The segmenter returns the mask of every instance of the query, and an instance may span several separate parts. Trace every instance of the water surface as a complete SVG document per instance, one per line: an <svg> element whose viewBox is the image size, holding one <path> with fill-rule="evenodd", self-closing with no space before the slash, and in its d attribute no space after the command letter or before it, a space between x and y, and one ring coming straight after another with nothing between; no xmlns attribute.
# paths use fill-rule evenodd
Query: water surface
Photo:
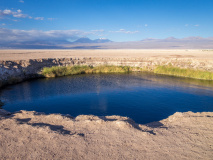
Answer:
<svg viewBox="0 0 213 160"><path fill-rule="evenodd" d="M130 74L102 74L80 75L46 79L40 79L28 81L15 85L10 86L0 91L0 99L6 104L3 108L11 112L21 110L26 110L30 111L34 110L39 112L68 114L75 116L82 114L91 114L99 116L114 115L128 116L137 122L142 124L154 121L158 121L168 117L176 112L184 112L191 111L196 112L213 111L213 81L205 81L156 75L144 73L132 73Z"/></svg>

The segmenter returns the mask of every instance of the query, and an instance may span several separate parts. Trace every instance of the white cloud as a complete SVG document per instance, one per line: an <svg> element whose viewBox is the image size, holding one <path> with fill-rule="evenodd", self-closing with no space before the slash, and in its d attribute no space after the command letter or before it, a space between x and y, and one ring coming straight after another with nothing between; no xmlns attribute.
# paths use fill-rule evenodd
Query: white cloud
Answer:
<svg viewBox="0 0 213 160"><path fill-rule="evenodd" d="M11 10L6 9L1 12L5 15L9 15L13 13Z"/></svg>
<svg viewBox="0 0 213 160"><path fill-rule="evenodd" d="M90 30L93 32L104 32L104 30L102 29L98 30Z"/></svg>
<svg viewBox="0 0 213 160"><path fill-rule="evenodd" d="M29 16L25 14L17 13L19 14L14 14L13 17L20 18L27 18Z"/></svg>
<svg viewBox="0 0 213 160"><path fill-rule="evenodd" d="M110 31L108 32L115 33L119 33L132 34L138 33L140 31L128 31L124 29L121 29L117 31Z"/></svg>
<svg viewBox="0 0 213 160"><path fill-rule="evenodd" d="M185 24L185 27L188 27L189 25L190 24Z"/></svg>
<svg viewBox="0 0 213 160"><path fill-rule="evenodd" d="M38 20L44 20L44 17L36 17L33 19Z"/></svg>
<svg viewBox="0 0 213 160"><path fill-rule="evenodd" d="M23 0L19 0L20 3L24 3L24 1Z"/></svg>
<svg viewBox="0 0 213 160"><path fill-rule="evenodd" d="M193 26L198 27L201 25L197 24Z"/></svg>
<svg viewBox="0 0 213 160"><path fill-rule="evenodd" d="M65 40L69 38L70 39L75 39L79 37L88 35L90 33L77 30L52 30L48 31L36 30L22 30L12 29L0 28L0 43L5 43L14 42L19 43L23 42L36 41L44 41L61 40Z"/></svg>
<svg viewBox="0 0 213 160"><path fill-rule="evenodd" d="M7 24L3 23L0 25L4 26Z"/></svg>
<svg viewBox="0 0 213 160"><path fill-rule="evenodd" d="M143 25L146 27L149 25L147 24Z"/></svg>
<svg viewBox="0 0 213 160"><path fill-rule="evenodd" d="M95 29L97 30L92 30L86 33L93 35L95 35L100 37L101 35L101 37L104 36L105 30L101 29Z"/></svg>
<svg viewBox="0 0 213 160"><path fill-rule="evenodd" d="M12 16L16 18L27 18L32 19L34 18L33 17L26 14L24 14L23 15L22 10L19 9L15 11L6 9L4 10L0 10L0 18L4 18L6 16ZM33 19L37 20L43 20L46 18L42 17L36 17ZM51 20L49 19L53 20L53 18L48 19Z"/></svg>
<svg viewBox="0 0 213 160"><path fill-rule="evenodd" d="M19 13L23 12L19 9L16 11Z"/></svg>
<svg viewBox="0 0 213 160"><path fill-rule="evenodd" d="M0 15L5 16L9 16L10 15L16 18L25 18L30 17L26 14L22 14L22 12L19 8L17 11L14 11L6 9L4 10L0 10Z"/></svg>

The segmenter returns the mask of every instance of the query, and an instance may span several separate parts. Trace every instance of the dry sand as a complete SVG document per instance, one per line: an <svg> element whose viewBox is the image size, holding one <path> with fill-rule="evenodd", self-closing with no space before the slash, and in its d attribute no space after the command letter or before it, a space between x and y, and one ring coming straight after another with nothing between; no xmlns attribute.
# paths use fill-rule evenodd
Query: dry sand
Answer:
<svg viewBox="0 0 213 160"><path fill-rule="evenodd" d="M144 159L161 160L166 159L170 160L174 159L178 160L183 159L213 159L213 112L194 113L190 112L184 113L176 113L164 120L143 125L135 124L132 120L125 117L115 116L102 117L81 115L75 118L53 114L49 115L40 114L35 112L31 112L21 111L21 112L9 115L1 114L0 121L0 159L83 159L87 159L91 160L96 159Z"/></svg>
<svg viewBox="0 0 213 160"><path fill-rule="evenodd" d="M187 50L175 50L169 49L165 50L157 49L102 49L100 50L0 50L0 60L24 60L29 59L50 58L82 58L86 57L99 58L143 58L147 57L148 58L152 57L163 58L167 57L170 58L186 58L207 59L213 59L213 50L198 50L193 49Z"/></svg>

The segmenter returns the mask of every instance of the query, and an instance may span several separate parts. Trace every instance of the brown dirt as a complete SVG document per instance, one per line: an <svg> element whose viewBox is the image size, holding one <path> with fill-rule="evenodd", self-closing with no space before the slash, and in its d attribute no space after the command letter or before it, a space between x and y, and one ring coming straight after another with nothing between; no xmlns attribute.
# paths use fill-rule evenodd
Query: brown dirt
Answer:
<svg viewBox="0 0 213 160"><path fill-rule="evenodd" d="M102 117L82 115L75 118L55 114L47 115L35 112L19 111L21 112L9 115L1 110L0 113L0 159L86 159L146 159L159 160L166 159L170 160L175 159L212 159L213 151L213 112L194 113L190 112L182 113L176 113L164 120L143 125L137 124L129 118L117 116L110 116Z"/></svg>
<svg viewBox="0 0 213 160"><path fill-rule="evenodd" d="M24 60L29 59L50 58L81 58L85 57L100 58L143 58L148 57L146 58L154 57L163 58L167 57L172 58L186 58L207 59L213 59L213 50L201 50L195 49L185 50L181 49L177 50L173 49L169 49L165 50L161 49L99 49L95 50L89 49L91 50L0 50L0 60Z"/></svg>

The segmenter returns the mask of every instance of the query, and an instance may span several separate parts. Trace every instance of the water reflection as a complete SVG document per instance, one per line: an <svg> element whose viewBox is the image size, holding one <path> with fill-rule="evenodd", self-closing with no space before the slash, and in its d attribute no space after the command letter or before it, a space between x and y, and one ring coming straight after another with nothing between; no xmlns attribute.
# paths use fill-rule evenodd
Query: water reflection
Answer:
<svg viewBox="0 0 213 160"><path fill-rule="evenodd" d="M7 104L3 107L10 111L15 111L20 109L41 111L48 113L55 113L70 114L74 116L81 114L110 115L118 115L132 117L137 123L144 123L165 118L177 111L192 111L196 112L207 111L213 111L213 81L206 81L182 78L176 78L168 76L164 76L147 73L132 73L130 74L108 74L80 75L68 77L63 77L48 79L41 79L24 82L20 84L11 86L0 91L1 100Z"/></svg>

